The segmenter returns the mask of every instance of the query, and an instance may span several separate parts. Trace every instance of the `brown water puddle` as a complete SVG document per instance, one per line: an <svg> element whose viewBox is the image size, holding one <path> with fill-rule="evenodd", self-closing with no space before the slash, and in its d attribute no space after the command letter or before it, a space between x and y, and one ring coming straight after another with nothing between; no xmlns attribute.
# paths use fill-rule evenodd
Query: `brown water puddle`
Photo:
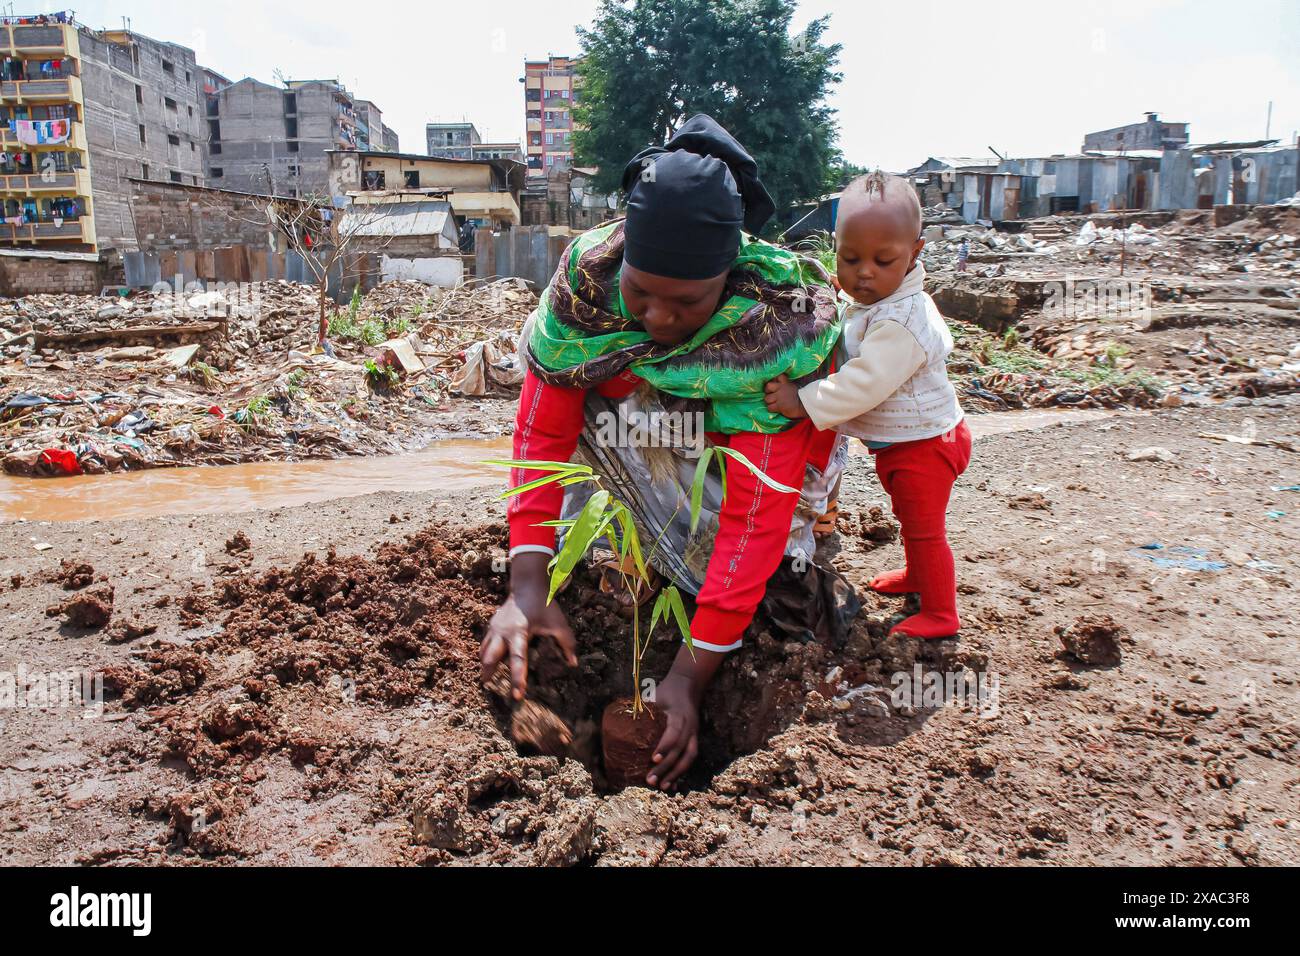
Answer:
<svg viewBox="0 0 1300 956"><path fill-rule="evenodd" d="M503 480L506 471L482 465L482 460L511 456L511 437L446 440L421 452L392 456L153 469L104 475L38 479L0 475L0 520L69 521L150 517L173 514L228 513L292 506L385 491L453 490L480 486Z"/></svg>
<svg viewBox="0 0 1300 956"><path fill-rule="evenodd" d="M50 479L24 478L0 474L0 520L65 521L122 519L178 514L229 513L293 506L386 491L449 491L482 487L502 481L504 471L480 464L486 459L511 457L512 439L446 440L417 453L381 457L189 467ZM1121 414L1115 411L1079 409L1008 411L967 417L974 438L1049 426L1062 422L1088 421ZM867 454L865 446L856 442L851 446L854 454Z"/></svg>

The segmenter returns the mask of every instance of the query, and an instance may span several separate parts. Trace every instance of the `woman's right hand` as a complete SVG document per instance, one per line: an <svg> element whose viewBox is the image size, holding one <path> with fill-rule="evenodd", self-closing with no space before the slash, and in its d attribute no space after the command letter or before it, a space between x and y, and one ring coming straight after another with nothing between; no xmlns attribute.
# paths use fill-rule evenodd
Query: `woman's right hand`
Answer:
<svg viewBox="0 0 1300 956"><path fill-rule="evenodd" d="M556 642L570 668L577 665L576 641L565 614L555 602L547 603L547 582L545 570L549 555L526 553L516 556L512 561L511 594L494 614L480 647L481 679L486 684L492 677L500 663L508 657L512 695L515 700L522 700L526 693L529 643L534 636L548 636Z"/></svg>

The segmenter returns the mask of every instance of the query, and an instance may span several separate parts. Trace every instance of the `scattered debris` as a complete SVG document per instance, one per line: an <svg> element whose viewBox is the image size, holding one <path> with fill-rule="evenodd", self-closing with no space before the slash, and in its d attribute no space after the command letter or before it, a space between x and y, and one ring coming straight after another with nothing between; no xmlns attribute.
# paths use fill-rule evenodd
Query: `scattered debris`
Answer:
<svg viewBox="0 0 1300 956"><path fill-rule="evenodd" d="M1126 460L1132 462L1144 462L1151 461L1170 462L1176 460L1176 456L1166 448L1158 446L1150 446L1129 451L1125 456Z"/></svg>
<svg viewBox="0 0 1300 956"><path fill-rule="evenodd" d="M314 287L280 281L255 283L240 298L211 291L184 298L145 292L106 301L94 296L40 295L0 302L0 466L10 474L39 477L88 474L168 466L391 453L428 444L428 417L447 411L451 394L509 396L523 378L515 351L518 332L537 299L520 279L504 279L445 290L410 281L387 282L337 312L330 324L332 355L311 354L318 303ZM366 388L371 368L385 370L382 389Z"/></svg>
<svg viewBox="0 0 1300 956"><path fill-rule="evenodd" d="M1161 568L1216 572L1226 569L1228 565L1224 562L1208 559L1208 549L1183 546L1166 547L1156 541L1133 549L1131 553L1149 560Z"/></svg>

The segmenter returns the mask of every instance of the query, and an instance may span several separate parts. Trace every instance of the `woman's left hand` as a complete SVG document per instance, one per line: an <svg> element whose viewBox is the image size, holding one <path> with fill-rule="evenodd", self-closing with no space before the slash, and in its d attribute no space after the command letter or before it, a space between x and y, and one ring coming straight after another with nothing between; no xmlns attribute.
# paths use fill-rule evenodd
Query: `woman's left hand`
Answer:
<svg viewBox="0 0 1300 956"><path fill-rule="evenodd" d="M653 705L665 715L668 727L656 745L653 757L654 765L647 777L648 785L666 790L692 765L698 754L699 711L704 692L726 654L683 645L679 649L670 671L656 687Z"/></svg>
<svg viewBox="0 0 1300 956"><path fill-rule="evenodd" d="M655 764L646 778L649 786L667 790L691 766L698 754L699 709L692 680L688 677L671 672L656 686L654 706L666 716L667 728L656 746L653 757Z"/></svg>

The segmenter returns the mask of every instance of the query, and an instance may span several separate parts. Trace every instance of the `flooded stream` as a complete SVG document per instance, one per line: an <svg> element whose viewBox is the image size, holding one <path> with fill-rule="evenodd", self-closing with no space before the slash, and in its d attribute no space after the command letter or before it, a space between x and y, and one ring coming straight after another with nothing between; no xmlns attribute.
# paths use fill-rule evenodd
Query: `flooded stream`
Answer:
<svg viewBox="0 0 1300 956"><path fill-rule="evenodd" d="M229 513L292 506L387 491L449 491L479 487L501 481L505 472L481 465L482 460L511 456L510 436L491 439L446 440L419 452L392 456L155 469L105 475L39 479L0 475L0 522L21 519L58 522L136 518L178 514ZM1110 410L1016 410L967 417L975 439L997 434L1043 427L1061 422L1094 420L1120 414ZM866 454L864 446L854 442L854 451Z"/></svg>

